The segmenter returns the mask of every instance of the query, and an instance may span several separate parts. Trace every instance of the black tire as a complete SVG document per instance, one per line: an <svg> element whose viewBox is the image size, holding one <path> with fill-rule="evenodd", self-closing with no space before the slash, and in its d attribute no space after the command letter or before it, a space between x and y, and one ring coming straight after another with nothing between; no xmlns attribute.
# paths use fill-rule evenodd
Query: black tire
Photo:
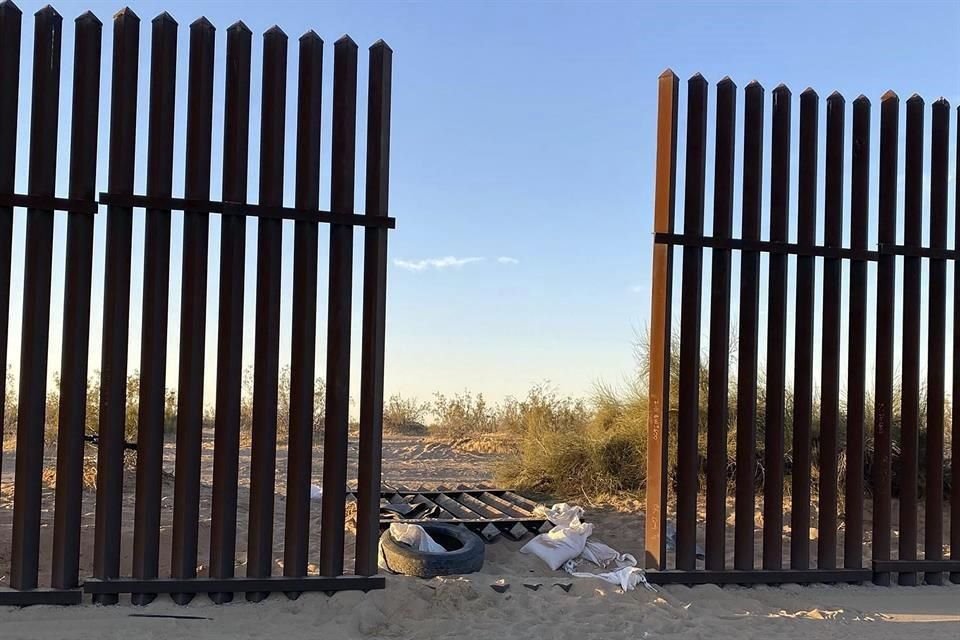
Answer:
<svg viewBox="0 0 960 640"><path fill-rule="evenodd" d="M380 541L383 558L389 570L399 574L428 578L439 576L467 574L480 570L483 566L485 550L484 544L480 537L463 527L447 524L429 524L421 525L434 540L449 550L444 552L425 552L414 549L407 545L395 541L388 530L381 535Z"/></svg>

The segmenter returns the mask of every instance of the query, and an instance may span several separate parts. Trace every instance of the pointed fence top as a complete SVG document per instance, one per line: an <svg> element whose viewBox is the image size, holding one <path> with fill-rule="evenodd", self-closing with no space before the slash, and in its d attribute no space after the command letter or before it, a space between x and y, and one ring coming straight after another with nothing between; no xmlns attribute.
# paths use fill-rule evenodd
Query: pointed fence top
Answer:
<svg viewBox="0 0 960 640"><path fill-rule="evenodd" d="M215 31L216 29L214 25L204 16L202 16L193 21L190 25L190 29L202 29L210 31Z"/></svg>
<svg viewBox="0 0 960 640"><path fill-rule="evenodd" d="M818 93L811 87L807 87L800 95L801 99L805 98L810 99L818 99L819 97Z"/></svg>
<svg viewBox="0 0 960 640"><path fill-rule="evenodd" d="M844 97L837 89L828 96L827 101L830 102L846 102Z"/></svg>
<svg viewBox="0 0 960 640"><path fill-rule="evenodd" d="M917 93L914 93L907 101L907 105L923 105L924 101L922 97Z"/></svg>
<svg viewBox="0 0 960 640"><path fill-rule="evenodd" d="M700 83L705 84L708 82L705 78L700 72L696 72L694 75L689 78L688 82L692 84L695 83Z"/></svg>
<svg viewBox="0 0 960 640"><path fill-rule="evenodd" d="M246 24L242 20L238 20L227 28L227 32L233 32L237 31L244 32L248 34L252 34L252 32Z"/></svg>
<svg viewBox="0 0 960 640"><path fill-rule="evenodd" d="M791 96L792 92L786 84L780 83L774 88L773 93L779 95L784 95Z"/></svg>
<svg viewBox="0 0 960 640"><path fill-rule="evenodd" d="M0 15L11 14L22 15L22 12L16 4L11 0L0 0Z"/></svg>
<svg viewBox="0 0 960 640"><path fill-rule="evenodd" d="M344 34L334 43L336 47L349 46L354 48L358 48L356 43L348 34Z"/></svg>
<svg viewBox="0 0 960 640"><path fill-rule="evenodd" d="M320 37L315 31L311 29L300 36L299 41L302 42L317 42L322 45L324 43Z"/></svg>
<svg viewBox="0 0 960 640"><path fill-rule="evenodd" d="M942 96L932 104L933 108L950 109L950 102L944 97Z"/></svg>
<svg viewBox="0 0 960 640"><path fill-rule="evenodd" d="M167 11L163 11L162 13L153 18L152 23L155 24L165 23L174 27L178 26L177 22Z"/></svg>
<svg viewBox="0 0 960 640"><path fill-rule="evenodd" d="M58 19L62 19L61 15L58 13L54 7L48 4L40 9L35 13L35 17L44 17Z"/></svg>
<svg viewBox="0 0 960 640"><path fill-rule="evenodd" d="M870 106L871 102L868 97L861 93L853 102L854 106L865 105Z"/></svg>
<svg viewBox="0 0 960 640"><path fill-rule="evenodd" d="M80 24L95 24L102 27L102 22L93 12L89 10L79 16L75 19L75 23Z"/></svg>
<svg viewBox="0 0 960 640"><path fill-rule="evenodd" d="M678 78L677 74L673 72L672 68L667 68L657 77L662 78L671 78L676 79Z"/></svg>
<svg viewBox="0 0 960 640"><path fill-rule="evenodd" d="M369 47L370 52L375 50L380 49L393 53L393 51L391 47L383 39L379 39Z"/></svg>
<svg viewBox="0 0 960 640"><path fill-rule="evenodd" d="M752 80L746 85L745 90L750 91L763 91L764 89L762 85L759 81L754 79Z"/></svg>
<svg viewBox="0 0 960 640"><path fill-rule="evenodd" d="M724 76L717 84L717 88L724 87L729 87L736 88L736 85L732 79L728 76Z"/></svg>
<svg viewBox="0 0 960 640"><path fill-rule="evenodd" d="M287 35L278 25L274 25L267 30L263 33L264 38L282 38L285 40L287 39Z"/></svg>
<svg viewBox="0 0 960 640"><path fill-rule="evenodd" d="M127 20L131 20L139 22L140 20L139 16L128 6L121 9L121 10L114 14L113 19L115 21Z"/></svg>
<svg viewBox="0 0 960 640"><path fill-rule="evenodd" d="M898 95L892 90L887 90L881 97L881 102L892 100L899 100Z"/></svg>

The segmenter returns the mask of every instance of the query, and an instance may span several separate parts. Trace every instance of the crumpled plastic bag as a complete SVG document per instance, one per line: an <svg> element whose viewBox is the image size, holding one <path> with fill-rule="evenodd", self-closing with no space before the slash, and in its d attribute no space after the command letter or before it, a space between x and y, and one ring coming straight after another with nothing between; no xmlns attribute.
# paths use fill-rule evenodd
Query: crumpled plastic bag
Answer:
<svg viewBox="0 0 960 640"><path fill-rule="evenodd" d="M643 584L647 589L656 591L646 580L645 575L643 570L634 566L625 566L614 571L596 574L587 572L567 571L571 576L583 578L597 578L613 584L618 585L625 591L633 590L639 584Z"/></svg>
<svg viewBox="0 0 960 640"><path fill-rule="evenodd" d="M584 512L582 507L565 503L558 503L548 508L545 505L539 504L533 510L534 515L547 519L557 527L563 527L580 523Z"/></svg>

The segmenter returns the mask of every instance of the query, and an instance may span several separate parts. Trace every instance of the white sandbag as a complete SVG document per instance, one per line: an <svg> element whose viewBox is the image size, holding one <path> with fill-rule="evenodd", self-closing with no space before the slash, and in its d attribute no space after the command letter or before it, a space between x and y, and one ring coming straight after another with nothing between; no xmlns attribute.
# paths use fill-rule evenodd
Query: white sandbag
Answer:
<svg viewBox="0 0 960 640"><path fill-rule="evenodd" d="M636 566L638 562L633 555L619 552L605 544L589 539L593 532L593 524L581 522L584 511L582 507L565 503L559 503L550 508L538 504L534 510L535 514L552 522L556 526L549 532L537 536L521 548L521 552L535 555L546 563L553 571L562 568L573 577L597 578L619 586L625 591L633 590L639 583L651 590L655 590L646 580L644 571ZM615 567L615 570L602 573L578 571L579 565L585 561L602 568Z"/></svg>
<svg viewBox="0 0 960 640"><path fill-rule="evenodd" d="M436 553L447 551L444 547L432 539L432 538L420 525L398 522L394 522L389 527L390 535L395 541L406 544L411 547L420 551Z"/></svg>
<svg viewBox="0 0 960 640"><path fill-rule="evenodd" d="M553 570L557 570L568 561L580 555L583 551L589 537L593 530L593 525L589 523L581 523L576 516L571 523L565 526L556 526L550 531L535 537L520 549L521 553L532 554L544 561Z"/></svg>

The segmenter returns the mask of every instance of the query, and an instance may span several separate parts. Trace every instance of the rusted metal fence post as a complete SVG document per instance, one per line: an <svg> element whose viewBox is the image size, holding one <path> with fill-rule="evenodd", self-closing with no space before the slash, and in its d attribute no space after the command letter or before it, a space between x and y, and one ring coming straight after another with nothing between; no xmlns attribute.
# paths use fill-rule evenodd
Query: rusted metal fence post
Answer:
<svg viewBox="0 0 960 640"><path fill-rule="evenodd" d="M815 318L815 259L813 255L797 255L796 313L794 355L793 454L791 470L791 558L790 565L792 569L808 569L810 563L811 431L813 419L814 367L813 345ZM816 243L816 217L818 126L818 95L811 87L800 94L798 202L798 246L809 251Z"/></svg>
<svg viewBox="0 0 960 640"><path fill-rule="evenodd" d="M387 231L381 228L367 228L365 232L364 261L363 318L358 496L355 572L359 575L374 575L378 572L377 559L381 475L385 331L386 313ZM386 216L388 211L392 77L392 50L382 39L369 48L368 107L365 210L367 216Z"/></svg>
<svg viewBox="0 0 960 640"><path fill-rule="evenodd" d="M894 324L896 259L894 255L881 253L878 259L877 294L877 330L875 394L876 398L874 431L872 559L876 561L890 560L891 528L891 468L894 364ZM899 97L889 90L881 99L879 182L878 206L879 210L878 241L881 245L896 243L897 213L897 175L899 114ZM875 572L874 582L879 585L890 585L890 572Z"/></svg>
<svg viewBox="0 0 960 640"><path fill-rule="evenodd" d="M783 496L786 371L787 271L787 254L773 253L769 259L769 280L766 373L766 404L764 432L763 535L762 553L764 569L781 569L782 563ZM779 85L772 93L772 107L770 221L770 239L774 242L788 241L789 218L791 91L784 85Z"/></svg>
<svg viewBox="0 0 960 640"><path fill-rule="evenodd" d="M56 485L51 586L57 589L73 589L79 585L80 534L83 491L82 479L86 412L94 229L94 213L70 212L67 225L63 334L62 343ZM76 19L70 159L69 198L93 202L96 198L96 165L98 130L102 25L94 14L87 12ZM0 302L0 309L7 308Z"/></svg>
<svg viewBox="0 0 960 640"><path fill-rule="evenodd" d="M17 428L17 443L10 585L19 590L33 589L38 586L39 544L41 517L41 480L43 460L54 219L54 211L30 207L27 212L23 290L23 319ZM51 197L55 195L62 17L49 5L36 13L34 43L28 190L30 196Z"/></svg>
<svg viewBox="0 0 960 640"><path fill-rule="evenodd" d="M817 548L818 568L836 568L838 439L840 416L840 407L841 271L841 259L827 256L824 260L823 275L823 316L820 437L820 464L818 512L819 532ZM835 91L827 99L826 129L824 245L831 248L842 246L843 213L843 172L845 99Z"/></svg>
<svg viewBox="0 0 960 640"><path fill-rule="evenodd" d="M846 459L845 525L844 542L844 567L860 569L863 561L864 483L865 442L864 434L866 391L866 357L868 308L867 303L868 280L867 261L854 258L850 263L849 362L847 400ZM867 98L861 95L853 103L851 154L851 245L854 250L867 251L869 230L870 118L871 105Z"/></svg>
<svg viewBox="0 0 960 640"><path fill-rule="evenodd" d="M137 473L134 530L133 576L139 578L154 578L158 576L163 453L170 244L170 210L152 209L146 212L141 344L139 413L137 428ZM177 39L177 22L165 11L152 21L152 38L147 175L147 196L168 198L172 195ZM155 597L151 594L133 594L132 601L136 604L147 604Z"/></svg>
<svg viewBox="0 0 960 640"><path fill-rule="evenodd" d="M123 473L123 449L125 418L131 248L132 236L132 206L108 206L105 271L100 410L94 555L94 578L111 579L119 576ZM108 189L111 195L132 195L134 174L139 40L140 19L127 7L114 16L113 61L111 92L110 140ZM93 601L99 604L116 604L116 594L94 594Z"/></svg>
<svg viewBox="0 0 960 640"><path fill-rule="evenodd" d="M656 243L653 249L653 265L651 275L652 299L649 350L650 354L649 386L645 540L645 568L665 569L666 555L666 510L667 506L670 385L671 308L673 259L673 247ZM674 229L679 78L668 69L659 77L655 192L654 197L654 231L660 233L672 233Z"/></svg>
<svg viewBox="0 0 960 640"><path fill-rule="evenodd" d="M713 249L712 263L708 407L705 565L707 569L724 569L725 563L727 434L729 394L731 255L730 249ZM717 84L716 132L713 235L720 238L731 238L733 229L733 216L736 122L736 85L727 77Z"/></svg>
<svg viewBox="0 0 960 640"><path fill-rule="evenodd" d="M917 553L919 444L921 375L920 368L920 335L921 313L920 303L921 259L915 255L905 255L903 274L903 323L902 348L901 447L899 477L899 501L900 513L899 560L917 560ZM923 149L924 102L917 94L907 100L906 113L904 231L904 244L907 249L918 249L922 243ZM918 578L916 572L902 571L898 574L899 585L916 585Z"/></svg>
<svg viewBox="0 0 960 640"><path fill-rule="evenodd" d="M255 346L254 382L247 576L259 578L271 576L273 563L273 546L278 384L282 220L261 218L258 222L257 274L257 311ZM264 33L263 74L260 159L260 204L281 206L283 201L284 142L287 59L287 35L276 25ZM268 596L266 592L253 591L246 594L247 600L257 602Z"/></svg>
<svg viewBox="0 0 960 640"><path fill-rule="evenodd" d="M296 221L294 243L294 292L292 316L291 366L286 515L284 539L284 576L295 577L306 575L308 559L310 492L312 465L314 410L314 381L316 337L318 248L318 224L311 221ZM320 184L320 132L323 41L311 30L300 38L296 179L296 207L303 209L318 209Z"/></svg>
<svg viewBox="0 0 960 640"><path fill-rule="evenodd" d="M215 407L214 480L212 503L210 543L210 577L221 579L234 577L235 565L242 370L243 306L246 216L223 216L221 222L217 374ZM251 30L242 22L238 22L227 29L227 43L225 89L222 196L224 200L242 203L247 202L251 53ZM217 603L226 603L233 599L231 592L214 592L210 598Z"/></svg>
<svg viewBox="0 0 960 640"><path fill-rule="evenodd" d="M337 576L343 574L344 528L348 437L353 241L353 227L332 223L330 230L327 354L323 483L324 495L322 503L321 529L320 572L322 576ZM357 44L345 35L334 44L334 68L331 191L331 209L335 212L353 213L354 203L356 126Z"/></svg>
<svg viewBox="0 0 960 640"><path fill-rule="evenodd" d="M0 361L3 365L1 388L6 398L7 384L7 374L6 369L8 342L13 226L13 206L1 205L0 210ZM0 5L0 87L19 87L20 44L22 12L11 0L1 0ZM2 91L0 95L0 140L9 141L0 145L0 192L13 194L15 183L17 120L19 91ZM5 410L0 415L0 436L6 431ZM0 470L2 472L3 450L3 437L0 437Z"/></svg>
<svg viewBox="0 0 960 640"><path fill-rule="evenodd" d="M754 565L754 527L758 354L759 278L760 255L758 251L743 251L741 257L737 398L735 516L735 569L742 570L752 569ZM745 90L744 129L744 152L742 211L742 237L748 240L760 240L763 149L763 113L764 89L758 82L752 81Z"/></svg>

